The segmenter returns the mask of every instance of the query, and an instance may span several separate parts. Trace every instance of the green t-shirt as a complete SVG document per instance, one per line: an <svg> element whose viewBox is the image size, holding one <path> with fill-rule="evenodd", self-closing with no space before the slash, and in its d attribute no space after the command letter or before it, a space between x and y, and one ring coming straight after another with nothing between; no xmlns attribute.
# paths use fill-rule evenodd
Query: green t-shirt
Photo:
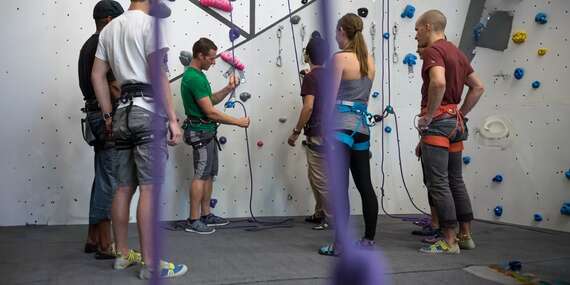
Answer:
<svg viewBox="0 0 570 285"><path fill-rule="evenodd" d="M196 119L202 119L207 120L207 117L201 109L197 102L199 100L205 97L213 98L210 84L208 81L206 76L203 72L192 67L188 67L184 73L181 85L181 94L185 110L186 116ZM216 123L212 122L213 123L195 123L190 126L191 130L215 132L216 128Z"/></svg>

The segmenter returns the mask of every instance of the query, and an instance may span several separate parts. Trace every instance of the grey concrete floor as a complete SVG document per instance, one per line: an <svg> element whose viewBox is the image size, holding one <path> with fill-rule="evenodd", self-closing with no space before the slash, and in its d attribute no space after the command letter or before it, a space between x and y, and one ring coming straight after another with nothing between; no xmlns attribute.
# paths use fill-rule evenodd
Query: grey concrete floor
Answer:
<svg viewBox="0 0 570 285"><path fill-rule="evenodd" d="M164 284L327 284L337 258L324 257L317 254L317 248L331 240L332 232L312 231L309 226L296 217L293 227L252 232L241 229L220 229L214 235L204 236L183 232L164 231L164 249L168 258L174 261L186 263L190 266L189 274L179 279L167 280ZM524 271L536 274L544 279L570 281L570 233L565 233L480 222L474 222L474 238L478 246L476 250L464 251L458 256L433 256L421 254L416 250L421 246L419 238L409 234L417 227L408 222L381 216L377 234L377 243L389 266L384 278L393 284L496 284L473 275L463 270L466 266L496 264L512 260L522 261ZM82 252L87 226L46 226L40 227L0 227L0 284L58 284L71 285L106 284L147 284L137 279L137 267L121 271L111 270L112 261L99 261ZM136 226L131 224L129 236L131 246L138 248ZM352 217L357 229L361 231L361 217Z"/></svg>

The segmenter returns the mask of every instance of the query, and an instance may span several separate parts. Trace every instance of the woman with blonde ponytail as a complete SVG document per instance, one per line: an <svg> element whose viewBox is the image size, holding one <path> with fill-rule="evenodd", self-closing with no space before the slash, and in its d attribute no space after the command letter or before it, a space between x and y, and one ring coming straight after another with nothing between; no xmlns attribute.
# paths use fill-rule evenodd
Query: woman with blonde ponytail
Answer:
<svg viewBox="0 0 570 285"><path fill-rule="evenodd" d="M363 35L363 23L360 17L351 13L342 17L337 23L336 40L341 51L335 54L332 59L333 91L336 97L336 102L333 113L334 149L329 159L337 167L331 167L330 172L331 182L340 189L336 196L340 202L335 204L343 206L335 212L339 215L336 220L337 240L341 236L338 231L345 231L350 209L348 203L349 169L352 174L355 185L361 195L365 229L364 237L357 242L358 246L365 247L371 247L375 244L374 240L378 213L378 201L372 185L370 171L370 154L369 150L370 132L367 119L367 106L376 71L373 59L369 54ZM338 240L334 243L321 247L319 253L325 255L339 255L341 248Z"/></svg>

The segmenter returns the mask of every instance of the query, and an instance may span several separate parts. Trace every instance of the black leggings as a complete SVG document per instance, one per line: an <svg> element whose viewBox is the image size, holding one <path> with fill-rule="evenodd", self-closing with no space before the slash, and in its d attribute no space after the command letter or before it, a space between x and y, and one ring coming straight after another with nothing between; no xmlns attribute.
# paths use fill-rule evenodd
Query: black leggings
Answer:
<svg viewBox="0 0 570 285"><path fill-rule="evenodd" d="M348 158L348 162L343 168L338 170L340 175L341 183L347 191L346 199L348 199L348 171L350 169L356 187L361 195L363 214L365 225L365 233L364 238L374 241L378 216L378 200L371 181L370 160L370 154L369 150L352 150L346 144L337 142L339 146L335 152L335 155L343 155L344 159ZM369 136L361 133L357 133L353 136L355 143L359 143L369 141ZM347 216L350 212L350 207L344 210ZM352 134L352 131L345 131L349 134ZM348 206L348 200L345 205Z"/></svg>

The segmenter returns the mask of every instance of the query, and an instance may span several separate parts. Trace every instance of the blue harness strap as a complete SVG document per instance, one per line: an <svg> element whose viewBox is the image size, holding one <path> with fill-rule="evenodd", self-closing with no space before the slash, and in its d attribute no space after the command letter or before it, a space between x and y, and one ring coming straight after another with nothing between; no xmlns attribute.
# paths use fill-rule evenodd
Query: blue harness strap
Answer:
<svg viewBox="0 0 570 285"><path fill-rule="evenodd" d="M355 143L353 138L359 128L365 124L368 129L370 126L369 120L367 119L373 115L367 111L367 104L362 103L358 102L344 101L337 101L336 107L338 112L343 113L354 113L360 116L361 118L350 135L340 131L335 132L335 138L339 141L345 144L350 148L357 151L364 150L368 150L370 146L370 142L368 141L359 143Z"/></svg>

